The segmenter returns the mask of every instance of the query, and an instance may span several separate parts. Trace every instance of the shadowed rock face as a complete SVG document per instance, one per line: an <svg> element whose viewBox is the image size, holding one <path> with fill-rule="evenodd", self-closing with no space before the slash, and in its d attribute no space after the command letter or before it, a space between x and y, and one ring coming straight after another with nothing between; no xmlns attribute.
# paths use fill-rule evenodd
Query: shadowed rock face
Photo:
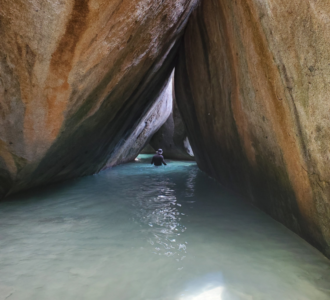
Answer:
<svg viewBox="0 0 330 300"><path fill-rule="evenodd" d="M150 144L147 144L140 152L140 154L155 154L156 151L155 150Z"/></svg>
<svg viewBox="0 0 330 300"><path fill-rule="evenodd" d="M132 133L126 138L123 139L122 142L117 145L105 167L111 167L118 164L128 162L134 160L149 141L153 134L159 130L162 125L166 122L172 112L172 75L171 77L155 103L143 117ZM155 151L152 151L153 154Z"/></svg>
<svg viewBox="0 0 330 300"><path fill-rule="evenodd" d="M182 118L176 103L174 91L173 92L173 110L168 118L161 128L153 135L150 141L150 145L155 149L162 149L164 152L164 158L187 160L194 160L194 156L190 145L185 126L183 122Z"/></svg>
<svg viewBox="0 0 330 300"><path fill-rule="evenodd" d="M330 7L328 1L236 0L207 0L191 15L176 68L176 96L198 164L202 169L223 183L245 194L259 207L306 239L330 257L330 147L329 97L330 87L330 38Z"/></svg>
<svg viewBox="0 0 330 300"><path fill-rule="evenodd" d="M153 104L166 83L172 71L179 38L189 15L195 4L195 0L170 0L166 1L130 0L81 0L49 1L37 0L27 1L15 0L13 1L1 1L0 26L0 195L37 185L98 172L107 164L117 146L122 144L122 139L130 135Z"/></svg>

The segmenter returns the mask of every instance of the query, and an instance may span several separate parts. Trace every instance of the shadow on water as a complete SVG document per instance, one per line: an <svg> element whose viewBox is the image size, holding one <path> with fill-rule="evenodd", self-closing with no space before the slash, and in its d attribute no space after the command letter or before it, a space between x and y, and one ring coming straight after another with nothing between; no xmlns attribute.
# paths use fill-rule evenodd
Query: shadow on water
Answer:
<svg viewBox="0 0 330 300"><path fill-rule="evenodd" d="M139 155L139 161L116 167L96 175L83 178L14 196L0 203L0 299L33 300L58 299L175 300L198 300L275 299L322 300L330 299L330 263L316 250L288 230L222 187L199 170L194 162L170 161L167 167L155 167L150 165L150 155Z"/></svg>

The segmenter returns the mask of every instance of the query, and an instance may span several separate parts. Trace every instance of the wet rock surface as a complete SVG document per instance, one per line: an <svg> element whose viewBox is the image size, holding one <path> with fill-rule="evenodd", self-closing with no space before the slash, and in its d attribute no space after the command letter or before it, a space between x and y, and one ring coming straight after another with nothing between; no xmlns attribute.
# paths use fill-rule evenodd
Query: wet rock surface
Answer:
<svg viewBox="0 0 330 300"><path fill-rule="evenodd" d="M117 146L122 143L122 139L130 135L138 125L140 120L154 103L165 85L173 67L179 39L185 26L188 16L196 4L194 0L149 1L145 0L125 1L85 0L47 1L35 0L26 2L27 1L1 1L0 28L0 196L29 187L97 172L107 164Z"/></svg>
<svg viewBox="0 0 330 300"><path fill-rule="evenodd" d="M182 114L199 167L224 184L245 194L255 204L313 244L330 257L330 179L329 158L330 127L329 118L330 102L328 101L330 74L329 60L330 56L329 22L330 8L327 1L286 1L276 0L258 1L254 0L242 1L221 0L217 1L203 1L190 18L176 68L176 94L178 105Z"/></svg>

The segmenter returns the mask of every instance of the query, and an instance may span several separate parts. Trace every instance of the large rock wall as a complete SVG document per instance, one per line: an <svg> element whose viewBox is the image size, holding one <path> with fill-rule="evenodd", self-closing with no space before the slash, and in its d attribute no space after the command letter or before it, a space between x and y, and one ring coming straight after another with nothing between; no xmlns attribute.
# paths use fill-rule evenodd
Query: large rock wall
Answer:
<svg viewBox="0 0 330 300"><path fill-rule="evenodd" d="M330 6L327 0L314 1L310 0L263 0L205 0L192 15L187 28L176 69L176 94L178 104L183 116L198 165L205 171L223 183L245 194L258 206L303 237L330 257L330 123L329 119L330 107L329 97L330 93Z"/></svg>
<svg viewBox="0 0 330 300"><path fill-rule="evenodd" d="M0 188L0 197L8 193L32 186L97 172L105 166L117 145L134 130L138 123L154 102L172 72L178 42L186 23L187 19L195 5L196 0L110 0L55 0L51 1L37 0L26 1L20 0L0 0Z"/></svg>
<svg viewBox="0 0 330 300"><path fill-rule="evenodd" d="M171 113L166 121L156 133L152 137L150 141L150 145L155 149L162 149L164 152L164 157L166 158L184 160L194 160L194 157L187 134L187 132L177 105L175 98L175 93L173 88L173 101L173 108Z"/></svg>

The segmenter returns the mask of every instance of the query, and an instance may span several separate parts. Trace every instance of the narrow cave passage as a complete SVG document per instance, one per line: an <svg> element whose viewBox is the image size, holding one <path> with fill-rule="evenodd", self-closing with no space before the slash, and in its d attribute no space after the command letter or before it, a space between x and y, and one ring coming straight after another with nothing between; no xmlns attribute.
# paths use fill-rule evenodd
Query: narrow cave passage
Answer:
<svg viewBox="0 0 330 300"><path fill-rule="evenodd" d="M271 300L330 300L330 260L330 226L330 100L330 29L330 0L285 1L281 0L110 0L0 1L0 296L0 300ZM147 143L153 150L162 149L168 165L156 168L150 164L151 157L141 152Z"/></svg>
<svg viewBox="0 0 330 300"><path fill-rule="evenodd" d="M167 167L157 168L150 165L150 155L140 155L138 161L119 166L96 175L75 180L5 199L0 205L0 299L38 300L53 299L69 300L76 299L165 300L304 299L325 300L330 298L329 282L330 263L317 251L304 241L260 211L251 206L226 190L198 169L194 161L170 161Z"/></svg>

